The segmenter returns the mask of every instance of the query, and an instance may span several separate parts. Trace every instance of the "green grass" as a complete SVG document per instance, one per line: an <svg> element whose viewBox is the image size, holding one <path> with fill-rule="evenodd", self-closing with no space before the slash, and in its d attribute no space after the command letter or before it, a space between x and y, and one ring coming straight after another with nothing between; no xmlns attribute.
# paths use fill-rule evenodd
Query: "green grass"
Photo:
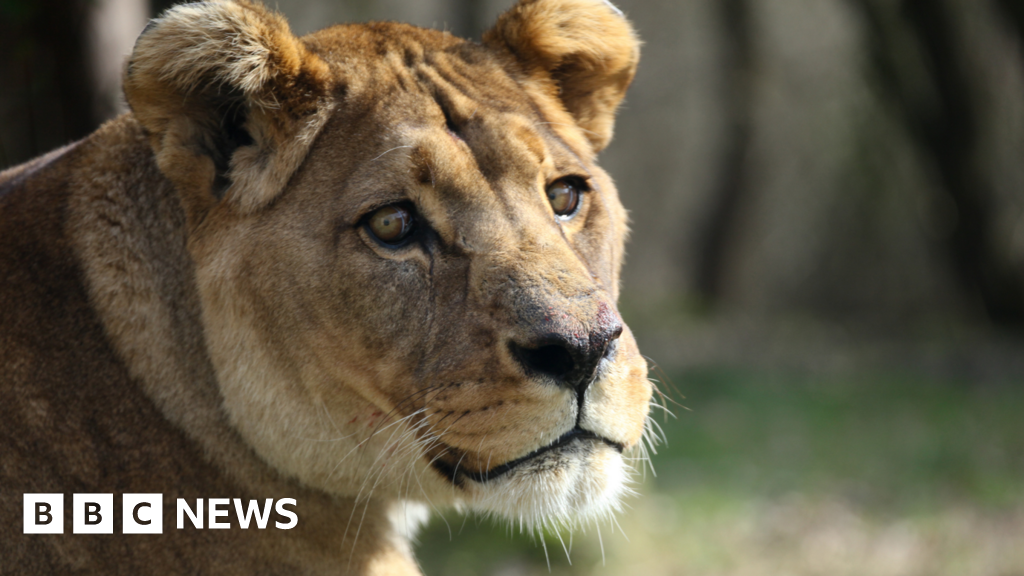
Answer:
<svg viewBox="0 0 1024 576"><path fill-rule="evenodd" d="M644 566L643 576L659 574L1024 574L1024 552L1016 552L1024 533L1024 382L986 383L939 381L906 374L815 376L705 368L671 376L677 420L660 421L668 440L654 460L657 477L648 476L637 499L619 520L629 540L609 526L602 526L605 562L594 530L574 535L571 567L556 536L545 536L552 574L628 574ZM441 519L435 519L420 539L417 551L427 575L494 574L549 574L544 552L540 544L489 522L449 514L452 536Z"/></svg>
<svg viewBox="0 0 1024 576"><path fill-rule="evenodd" d="M1024 492L1024 382L976 387L964 382L937 382L905 376L882 375L847 378L791 377L727 371L704 371L680 376L677 386L688 396L681 402L691 410L666 427L670 444L661 451L657 466L661 471L654 489L662 491L705 485L758 496L778 496L794 491L839 497L873 510L907 513L962 500L980 506L1003 506L1019 500Z"/></svg>

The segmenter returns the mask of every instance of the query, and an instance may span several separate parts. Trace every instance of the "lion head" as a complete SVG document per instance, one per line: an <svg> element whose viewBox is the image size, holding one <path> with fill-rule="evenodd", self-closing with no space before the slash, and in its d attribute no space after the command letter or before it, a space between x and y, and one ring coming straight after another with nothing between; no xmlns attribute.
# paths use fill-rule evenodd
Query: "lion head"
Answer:
<svg viewBox="0 0 1024 576"><path fill-rule="evenodd" d="M644 360L616 308L627 218L612 180L594 161L611 138L614 113L635 73L640 45L622 14L601 0L521 0L477 43L393 22L335 26L297 39L279 15L244 1L180 5L153 22L139 40L125 71L126 98L147 134L160 170L175 186L186 216L189 254L194 263L205 341L229 420L262 460L302 483L341 496L457 503L531 524L600 515L616 508L630 475L627 455L641 444L652 391Z"/></svg>

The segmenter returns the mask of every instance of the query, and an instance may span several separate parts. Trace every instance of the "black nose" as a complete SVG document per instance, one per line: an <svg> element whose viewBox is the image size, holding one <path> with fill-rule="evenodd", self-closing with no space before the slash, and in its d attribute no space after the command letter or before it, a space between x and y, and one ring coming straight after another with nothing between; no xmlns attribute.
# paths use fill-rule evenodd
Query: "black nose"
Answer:
<svg viewBox="0 0 1024 576"><path fill-rule="evenodd" d="M623 327L619 321L614 320L596 328L588 334L577 334L566 332L549 332L523 342L511 342L510 347L513 354L529 373L548 377L560 385L575 390L581 396L593 380L599 364L604 357L614 354L617 338L621 335Z"/></svg>

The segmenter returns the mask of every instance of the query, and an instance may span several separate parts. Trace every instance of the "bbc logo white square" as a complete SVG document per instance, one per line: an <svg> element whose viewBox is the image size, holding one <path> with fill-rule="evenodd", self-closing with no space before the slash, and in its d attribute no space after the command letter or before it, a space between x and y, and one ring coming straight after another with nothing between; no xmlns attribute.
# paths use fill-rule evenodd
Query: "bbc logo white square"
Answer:
<svg viewBox="0 0 1024 576"><path fill-rule="evenodd" d="M23 534L63 534L64 528L64 518L63 511L64 493L37 493L31 494L25 493L24 498L23 517L24 521Z"/></svg>
<svg viewBox="0 0 1024 576"><path fill-rule="evenodd" d="M113 494L81 494L75 493L73 497L73 512L72 516L73 534L114 534L114 517Z"/></svg>
<svg viewBox="0 0 1024 576"><path fill-rule="evenodd" d="M123 515L122 534L163 534L162 506L163 500L162 494L123 494L122 509Z"/></svg>

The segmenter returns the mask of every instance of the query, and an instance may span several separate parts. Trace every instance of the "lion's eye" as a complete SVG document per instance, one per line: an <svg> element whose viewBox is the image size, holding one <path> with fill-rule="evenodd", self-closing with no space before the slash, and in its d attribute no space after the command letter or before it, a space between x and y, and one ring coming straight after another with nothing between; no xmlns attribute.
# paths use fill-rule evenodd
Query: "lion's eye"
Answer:
<svg viewBox="0 0 1024 576"><path fill-rule="evenodd" d="M581 191L584 185L578 178L572 177L567 177L555 181L547 187L547 196L552 207L555 213L560 216L569 216L575 213L579 205Z"/></svg>
<svg viewBox="0 0 1024 576"><path fill-rule="evenodd" d="M371 234L384 243L396 244L407 238L414 228L414 218L411 210L400 205L390 205L379 209L370 215L366 223L366 227Z"/></svg>

